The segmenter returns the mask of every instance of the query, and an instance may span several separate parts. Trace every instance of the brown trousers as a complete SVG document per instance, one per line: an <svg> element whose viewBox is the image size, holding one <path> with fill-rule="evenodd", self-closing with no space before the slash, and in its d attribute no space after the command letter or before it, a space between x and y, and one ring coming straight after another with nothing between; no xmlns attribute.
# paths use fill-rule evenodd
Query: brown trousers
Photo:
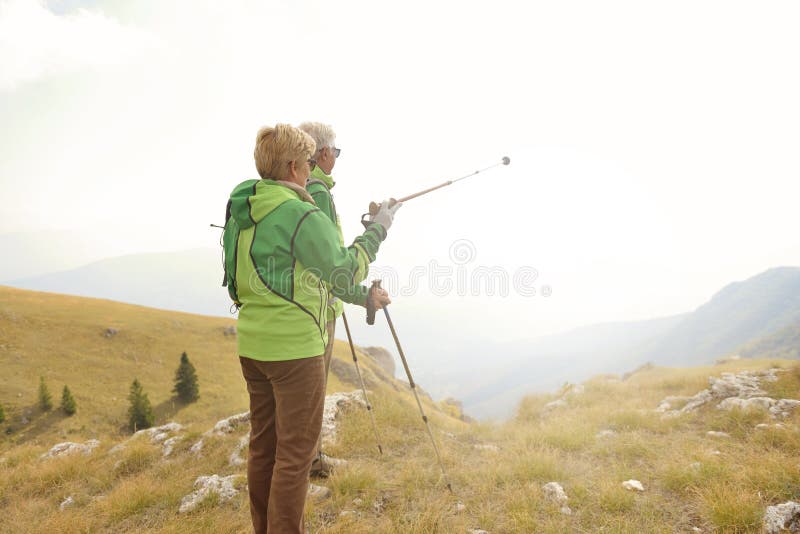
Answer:
<svg viewBox="0 0 800 534"><path fill-rule="evenodd" d="M240 357L240 362L250 398L251 430L247 471L251 514L255 534L301 534L305 532L303 516L310 467L315 454L321 428L325 394L324 362L322 356L294 360L266 362Z"/></svg>
<svg viewBox="0 0 800 534"><path fill-rule="evenodd" d="M327 381L333 349L336 322L335 319L326 323L326 327L328 335L328 342L325 348L325 351L323 355L324 365L325 385L325 389L327 389ZM316 455L319 457L322 453L322 436L321 432L318 441Z"/></svg>

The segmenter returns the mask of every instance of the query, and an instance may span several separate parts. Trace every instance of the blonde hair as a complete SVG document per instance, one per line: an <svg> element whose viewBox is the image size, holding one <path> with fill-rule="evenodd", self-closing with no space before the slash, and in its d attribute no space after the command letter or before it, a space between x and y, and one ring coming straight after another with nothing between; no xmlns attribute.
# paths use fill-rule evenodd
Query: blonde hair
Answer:
<svg viewBox="0 0 800 534"><path fill-rule="evenodd" d="M288 163L292 161L304 161L310 158L315 152L316 147L314 139L305 132L287 124L277 124L273 127L265 126L260 129L257 134L254 155L256 168L262 179L282 180L286 179L289 173Z"/></svg>
<svg viewBox="0 0 800 534"><path fill-rule="evenodd" d="M303 122L297 127L300 129L309 134L315 141L317 151L321 150L326 147L334 147L336 135L332 127L329 125L318 122Z"/></svg>

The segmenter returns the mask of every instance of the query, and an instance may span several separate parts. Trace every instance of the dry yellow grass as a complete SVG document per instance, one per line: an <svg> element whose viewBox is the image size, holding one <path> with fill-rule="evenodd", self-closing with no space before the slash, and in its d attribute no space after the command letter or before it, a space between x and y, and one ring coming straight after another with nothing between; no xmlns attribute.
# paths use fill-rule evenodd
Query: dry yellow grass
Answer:
<svg viewBox="0 0 800 534"><path fill-rule="evenodd" d="M523 400L514 419L500 423L464 423L428 400L424 402L455 496L447 491L413 397L401 383L381 381L382 373L366 355L359 358L372 385L372 401L385 454L379 456L367 411L354 407L339 420L338 440L327 452L350 462L323 483L333 491L330 499L307 506L306 519L313 533L462 533L478 526L492 533L689 532L696 526L704 532L759 532L765 506L800 498L800 413L795 411L782 428L755 429L755 424L773 421L761 413L721 412L710 405L679 418L663 420L653 410L667 395L692 395L707 387L707 377L745 369L785 368L778 382L763 384L771 396L800 398L800 367L796 361L742 360L716 366L685 369L648 368L623 380L600 376L586 383L585 392L569 398L568 406L547 412L543 406L556 395L536 395ZM213 497L189 514L178 514L179 503L199 475L244 474L243 466L230 466L229 457L247 427L225 436L206 437L200 458L188 450L217 419L246 410L246 398L235 355L235 340L222 335L222 328L233 321L165 312L101 301L0 289L0 364L14 372L0 379L0 398L11 415L0 431L13 430L0 444L0 532L249 532L246 491L224 503ZM123 429L127 389L135 372L162 411L160 424L172 418L188 426L171 456L163 458L161 447L145 439L128 443L124 451L110 452L113 446L129 436ZM34 413L28 429L19 425L18 416L35 403L38 375L45 374L53 391L67 382L78 400L79 414L72 418ZM198 368L202 399L194 406L173 408L167 405L174 369L184 349ZM54 443L65 438L82 442L94 436L102 443L91 455L45 460L39 458ZM543 484L557 480L569 496L572 515L564 515L544 496ZM627 479L641 480L645 492L631 493L620 486ZM347 345L337 342L335 356L352 365ZM353 385L333 377L328 390L353 390ZM730 439L708 438L708 429L730 432ZM111 340L101 336L108 325L121 331ZM75 503L60 512L59 505L70 495ZM601 430L614 430L613 437L597 437ZM86 361L91 373L74 362Z"/></svg>

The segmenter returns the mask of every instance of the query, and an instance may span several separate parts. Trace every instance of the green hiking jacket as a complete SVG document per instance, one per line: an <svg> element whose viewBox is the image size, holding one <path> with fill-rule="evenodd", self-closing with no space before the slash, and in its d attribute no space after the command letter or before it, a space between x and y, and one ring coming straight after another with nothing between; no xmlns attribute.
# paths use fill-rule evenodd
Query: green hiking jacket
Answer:
<svg viewBox="0 0 800 534"><path fill-rule="evenodd" d="M336 185L331 175L327 175L318 165L312 172L306 185L306 189L322 212L326 214L337 227L340 246L345 244L340 221L332 195L330 190ZM328 285L330 291L327 315L327 321L335 321L343 312L343 302L351 302L347 295ZM367 278L370 264L366 264L365 268L357 272L354 277L354 283L358 284Z"/></svg>
<svg viewBox="0 0 800 534"><path fill-rule="evenodd" d="M267 180L248 180L238 185L230 195L230 216L226 222L223 238L226 278L229 295L240 308L237 329L239 355L262 361L279 361L311 357L323 354L327 342L326 321L329 285L351 302L365 305L368 289L354 283L354 276L374 260L380 244L386 238L386 231L381 225L373 224L347 248L339 244L336 227L316 205L306 190L290 182Z"/></svg>

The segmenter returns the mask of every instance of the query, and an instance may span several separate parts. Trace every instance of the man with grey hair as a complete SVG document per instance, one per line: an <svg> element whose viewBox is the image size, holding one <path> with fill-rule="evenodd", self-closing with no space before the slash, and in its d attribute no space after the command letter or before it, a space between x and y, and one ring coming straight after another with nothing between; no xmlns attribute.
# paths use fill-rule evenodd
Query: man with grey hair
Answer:
<svg viewBox="0 0 800 534"><path fill-rule="evenodd" d="M318 122L305 122L300 124L299 128L310 135L316 143L316 151L313 157L317 165L310 175L306 185L306 189L322 212L326 214L337 227L340 247L345 245L339 218L331 191L335 184L331 174L341 150L335 147L335 133L331 126ZM343 303L337 296L347 297L344 295L337 295L335 291L331 291L327 312L326 328L328 333L328 342L325 349L324 358L326 382L331 362L336 321L343 313ZM332 458L322 453L320 436L317 449L317 456L312 464L311 475L318 477L327 477L335 465L343 463L343 461ZM355 273L352 283L357 285L367 277L367 270L360 270Z"/></svg>

